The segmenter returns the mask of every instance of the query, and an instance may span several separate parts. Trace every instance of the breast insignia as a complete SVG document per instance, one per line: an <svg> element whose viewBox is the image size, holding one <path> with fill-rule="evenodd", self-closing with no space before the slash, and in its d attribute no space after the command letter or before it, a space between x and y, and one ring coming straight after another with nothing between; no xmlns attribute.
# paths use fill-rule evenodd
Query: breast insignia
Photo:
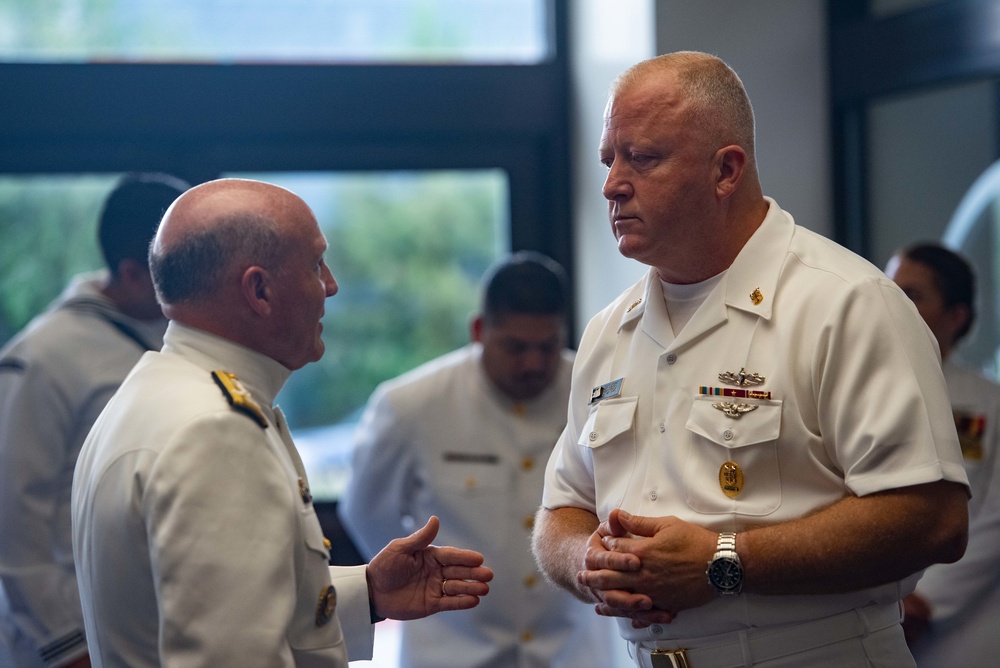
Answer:
<svg viewBox="0 0 1000 668"><path fill-rule="evenodd" d="M268 421L260 406L243 384L239 380L236 375L225 371L217 370L212 372L212 377L220 388L231 406L237 410L249 416L263 428L268 428Z"/></svg>

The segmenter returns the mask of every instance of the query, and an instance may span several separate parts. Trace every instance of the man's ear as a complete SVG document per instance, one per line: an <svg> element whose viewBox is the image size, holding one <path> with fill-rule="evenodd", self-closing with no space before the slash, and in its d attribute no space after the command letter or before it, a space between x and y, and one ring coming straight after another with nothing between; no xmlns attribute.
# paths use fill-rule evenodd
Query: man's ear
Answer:
<svg viewBox="0 0 1000 668"><path fill-rule="evenodd" d="M746 165L746 154L743 148L737 145L730 145L719 150L716 155L718 167L716 190L717 196L721 199L727 198L735 192L743 176Z"/></svg>
<svg viewBox="0 0 1000 668"><path fill-rule="evenodd" d="M259 266L251 266L244 271L241 280L242 295L252 310L259 315L266 316L270 315L273 309L274 290L273 285L273 278L267 270Z"/></svg>
<svg viewBox="0 0 1000 668"><path fill-rule="evenodd" d="M484 328L484 320L482 315L477 315L470 321L470 340L473 342L481 342Z"/></svg>

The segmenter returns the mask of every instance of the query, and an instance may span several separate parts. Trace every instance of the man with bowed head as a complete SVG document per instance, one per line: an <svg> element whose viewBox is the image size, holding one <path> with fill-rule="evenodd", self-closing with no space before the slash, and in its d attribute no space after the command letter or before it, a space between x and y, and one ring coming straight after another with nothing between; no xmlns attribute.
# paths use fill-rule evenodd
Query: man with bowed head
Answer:
<svg viewBox="0 0 1000 668"><path fill-rule="evenodd" d="M929 564L956 561L966 548L968 485L932 336L898 287L863 259L795 224L773 199L763 197L754 159L754 116L741 80L724 62L709 54L680 52L642 62L622 74L612 86L598 155L609 171L603 188L620 253L650 266L647 275L591 320L582 338L571 385L567 427L552 454L534 534L536 556L551 579L595 605L598 614L616 616L638 666L893 666L913 665L900 624L900 601Z"/></svg>
<svg viewBox="0 0 1000 668"><path fill-rule="evenodd" d="M357 431L351 480L338 508L346 528L365 554L373 554L382 543L409 531L413 518L433 514L443 519L445 540L481 550L496 573L490 597L469 614L441 616L403 624L399 664L403 668L568 668L587 665L609 668L625 652L609 619L602 619L573 597L545 582L530 551L531 526L544 480L544 463L564 425L573 356L565 347L567 333L568 287L564 269L543 254L521 251L494 265L483 279L481 307L470 326L471 342L379 386L372 396Z"/></svg>
<svg viewBox="0 0 1000 668"><path fill-rule="evenodd" d="M478 552L430 545L440 525L434 517L410 536L394 540L364 567L328 568L329 544L320 531L303 467L281 412L272 402L290 373L324 354L320 322L326 301L338 288L323 258L327 244L309 207L296 195L274 184L224 178L190 189L167 210L150 250L150 268L168 324L162 352L146 353L105 410L84 445L75 473L73 491L73 541L91 658L95 666L347 666L348 659L371 658L373 619L389 617L406 619L477 606L492 575Z"/></svg>

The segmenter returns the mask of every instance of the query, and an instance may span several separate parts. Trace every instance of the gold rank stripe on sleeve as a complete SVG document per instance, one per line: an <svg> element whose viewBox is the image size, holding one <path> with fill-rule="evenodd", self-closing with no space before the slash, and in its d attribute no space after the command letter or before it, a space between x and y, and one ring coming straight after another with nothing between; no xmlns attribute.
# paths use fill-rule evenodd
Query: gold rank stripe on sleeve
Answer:
<svg viewBox="0 0 1000 668"><path fill-rule="evenodd" d="M249 416L260 426L266 429L268 425L268 421L261 408L246 388L239 380L235 374L220 370L212 371L213 378L222 391L228 402L233 408Z"/></svg>
<svg viewBox="0 0 1000 668"><path fill-rule="evenodd" d="M771 399L771 395L770 391L751 390L742 388L729 388L705 386L699 386L699 394L704 395L767 400Z"/></svg>

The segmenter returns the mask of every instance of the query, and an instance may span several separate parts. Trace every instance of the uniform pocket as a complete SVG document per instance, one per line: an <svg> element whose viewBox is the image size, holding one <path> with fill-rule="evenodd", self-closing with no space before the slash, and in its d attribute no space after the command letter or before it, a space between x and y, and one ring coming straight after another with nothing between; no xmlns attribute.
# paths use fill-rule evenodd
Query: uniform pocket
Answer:
<svg viewBox="0 0 1000 668"><path fill-rule="evenodd" d="M625 496L635 463L636 453L635 416L639 397L617 397L612 399L606 399L592 406L591 411L578 439L578 446L588 448L593 461L593 470L596 498L606 500L610 507L618 505Z"/></svg>
<svg viewBox="0 0 1000 668"><path fill-rule="evenodd" d="M731 513L760 516L774 512L781 505L781 484L779 473L777 445L781 424L781 400L743 400L739 403L755 407L735 418L714 407L716 403L735 402L718 397L696 397L686 425L690 437L684 459L684 482L686 501L693 510L703 513Z"/></svg>

